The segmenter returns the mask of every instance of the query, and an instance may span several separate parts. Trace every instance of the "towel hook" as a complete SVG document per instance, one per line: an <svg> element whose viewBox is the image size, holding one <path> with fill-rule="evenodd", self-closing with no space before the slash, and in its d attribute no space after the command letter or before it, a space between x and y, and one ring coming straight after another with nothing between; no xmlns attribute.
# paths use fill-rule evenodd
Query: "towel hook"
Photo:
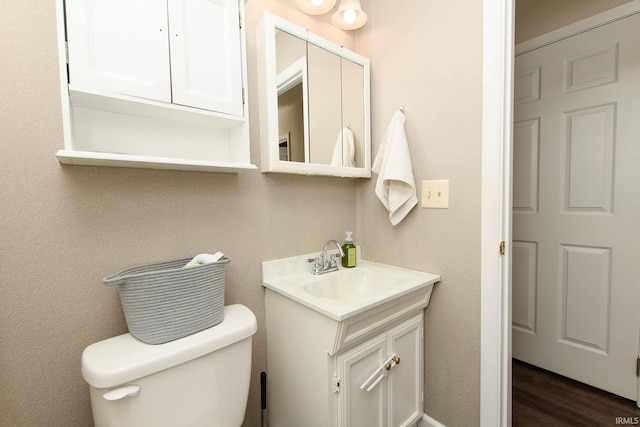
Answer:
<svg viewBox="0 0 640 427"><path fill-rule="evenodd" d="M404 107L402 104L400 107L400 110L404 115L405 111Z"/></svg>
<svg viewBox="0 0 640 427"><path fill-rule="evenodd" d="M349 122L347 125L347 127L350 131L351 130L351 126Z"/></svg>

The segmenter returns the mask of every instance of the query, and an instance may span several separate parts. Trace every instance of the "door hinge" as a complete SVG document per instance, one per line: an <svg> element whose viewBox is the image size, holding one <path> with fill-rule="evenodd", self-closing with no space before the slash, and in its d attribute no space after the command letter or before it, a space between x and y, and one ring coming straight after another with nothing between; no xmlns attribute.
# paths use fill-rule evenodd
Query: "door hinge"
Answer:
<svg viewBox="0 0 640 427"><path fill-rule="evenodd" d="M239 27L241 30L243 26L242 21L242 15L239 11Z"/></svg>
<svg viewBox="0 0 640 427"><path fill-rule="evenodd" d="M65 41L65 59L67 66L69 63L69 54L68 43L69 42Z"/></svg>
<svg viewBox="0 0 640 427"><path fill-rule="evenodd" d="M505 241L501 241L499 247L500 256L501 255L505 255Z"/></svg>
<svg viewBox="0 0 640 427"><path fill-rule="evenodd" d="M333 391L334 393L338 393L340 390L340 378L334 375L333 378Z"/></svg>
<svg viewBox="0 0 640 427"><path fill-rule="evenodd" d="M242 103L244 106L245 102L245 90L246 89L242 88Z"/></svg>
<svg viewBox="0 0 640 427"><path fill-rule="evenodd" d="M636 360L636 376L639 377L640 377L640 356L638 356Z"/></svg>

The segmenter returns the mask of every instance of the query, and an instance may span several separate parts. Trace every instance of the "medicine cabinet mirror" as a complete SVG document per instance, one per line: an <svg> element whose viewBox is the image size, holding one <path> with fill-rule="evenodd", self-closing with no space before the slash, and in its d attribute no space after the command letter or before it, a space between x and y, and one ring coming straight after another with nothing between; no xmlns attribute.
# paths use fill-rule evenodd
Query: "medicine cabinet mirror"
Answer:
<svg viewBox="0 0 640 427"><path fill-rule="evenodd" d="M259 87L260 91L261 151L263 172L272 172L351 177L371 177L370 98L370 67L368 59L265 11L263 20L257 34L260 75Z"/></svg>

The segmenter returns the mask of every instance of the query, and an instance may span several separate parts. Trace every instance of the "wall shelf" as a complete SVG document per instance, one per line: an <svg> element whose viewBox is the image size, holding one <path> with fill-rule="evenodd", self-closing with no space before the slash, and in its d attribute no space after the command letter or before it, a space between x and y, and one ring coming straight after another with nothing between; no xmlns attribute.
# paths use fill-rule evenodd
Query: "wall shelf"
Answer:
<svg viewBox="0 0 640 427"><path fill-rule="evenodd" d="M252 164L211 161L205 161L147 156L110 153L70 150L60 150L55 154L60 163L74 165L121 167L151 169L215 172L235 173L242 170L257 170L256 166Z"/></svg>

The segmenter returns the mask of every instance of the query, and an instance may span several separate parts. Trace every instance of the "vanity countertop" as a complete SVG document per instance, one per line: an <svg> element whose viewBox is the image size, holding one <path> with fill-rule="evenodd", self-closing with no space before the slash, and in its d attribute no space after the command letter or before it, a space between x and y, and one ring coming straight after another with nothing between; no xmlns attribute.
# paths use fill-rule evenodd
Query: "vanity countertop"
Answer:
<svg viewBox="0 0 640 427"><path fill-rule="evenodd" d="M344 268L340 266L338 271L317 275L311 274L311 265L308 260L315 258L319 254L307 254L299 256L263 262L263 286L292 300L337 321L342 321L407 295L428 292L426 300L427 305L434 284L442 280L439 275L358 259L357 266L353 268Z"/></svg>

